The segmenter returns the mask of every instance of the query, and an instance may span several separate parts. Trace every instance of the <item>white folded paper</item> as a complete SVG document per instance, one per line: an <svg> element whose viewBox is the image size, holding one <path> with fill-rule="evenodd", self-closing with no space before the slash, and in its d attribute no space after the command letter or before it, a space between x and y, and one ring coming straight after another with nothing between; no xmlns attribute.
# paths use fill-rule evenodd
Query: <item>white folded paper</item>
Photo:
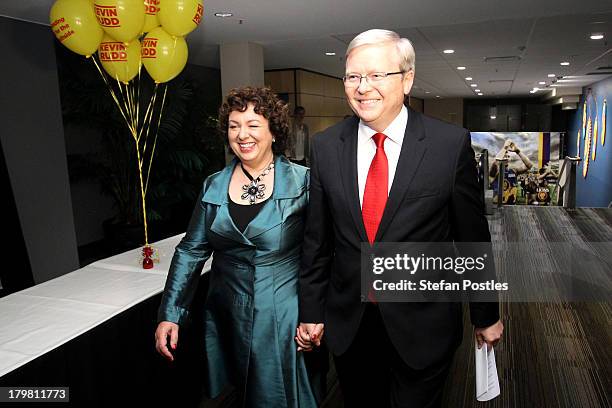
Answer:
<svg viewBox="0 0 612 408"><path fill-rule="evenodd" d="M490 351L487 350L488 346L484 344L481 349L478 349L478 345L476 342L475 349L475 360L476 382L476 397L478 401L488 401L496 397L500 394L500 388L495 358L494 350L492 347Z"/></svg>

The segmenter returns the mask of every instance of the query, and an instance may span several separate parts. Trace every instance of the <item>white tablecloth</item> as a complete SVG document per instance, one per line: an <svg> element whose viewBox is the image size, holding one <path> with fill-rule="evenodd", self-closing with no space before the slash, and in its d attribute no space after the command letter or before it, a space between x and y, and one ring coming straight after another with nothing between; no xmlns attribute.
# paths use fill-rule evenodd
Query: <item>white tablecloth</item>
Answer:
<svg viewBox="0 0 612 408"><path fill-rule="evenodd" d="M152 244L160 251L160 260L153 269L144 270L138 261L139 248L96 262L75 271L0 299L0 377L93 328L129 308L161 292L163 288L174 249L184 234L180 234ZM210 269L210 259L203 269L204 273Z"/></svg>

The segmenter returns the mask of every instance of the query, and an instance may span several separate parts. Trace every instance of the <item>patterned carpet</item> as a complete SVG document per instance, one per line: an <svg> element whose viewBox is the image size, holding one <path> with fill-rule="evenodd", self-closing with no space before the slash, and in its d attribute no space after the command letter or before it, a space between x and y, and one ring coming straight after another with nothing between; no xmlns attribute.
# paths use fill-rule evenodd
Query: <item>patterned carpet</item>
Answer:
<svg viewBox="0 0 612 408"><path fill-rule="evenodd" d="M586 408L612 407L612 302L546 302L514 303L501 301L501 310L505 329L503 341L495 348L501 389L501 396L487 403L476 402L472 328L466 310L464 340L455 357L443 396L443 406L454 408ZM612 209L581 208L571 212L558 207L506 206L488 218L493 242L502 247L509 242L564 242L579 246L593 247L593 242L612 242ZM323 404L324 408L343 408L343 400L332 365L329 375L329 394ZM503 251L496 251L496 263L500 278L509 273L518 273L515 259ZM201 407L232 407L238 405L232 392L215 401L203 401ZM554 265L555 259L542 260L542 245L535 252L526 255L526 262L537 262L543 265L542 270L548 265ZM600 254L609 260L611 254ZM609 277L611 271L607 270L602 272Z"/></svg>
<svg viewBox="0 0 612 408"><path fill-rule="evenodd" d="M612 384L612 308L610 302L554 303L511 303L503 302L501 308L505 329L504 340L495 348L501 388L501 396L489 403L480 403L475 400L474 363L470 333L469 318L465 321L466 333L463 344L456 355L444 396L444 407L488 407L492 408L545 407L610 407ZM493 242L525 242L531 240L539 240L551 242L570 242L577 245L586 245L590 242L612 242L612 210L583 208L572 212L556 207L518 207L507 206L489 219ZM537 262L538 253L533 253L533 262Z"/></svg>

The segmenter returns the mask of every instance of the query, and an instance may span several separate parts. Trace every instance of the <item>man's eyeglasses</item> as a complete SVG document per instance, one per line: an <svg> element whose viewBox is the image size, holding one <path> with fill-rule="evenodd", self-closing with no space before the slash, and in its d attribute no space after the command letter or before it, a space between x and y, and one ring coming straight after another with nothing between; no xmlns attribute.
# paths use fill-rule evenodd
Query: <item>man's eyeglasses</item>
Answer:
<svg viewBox="0 0 612 408"><path fill-rule="evenodd" d="M365 78L369 84L374 85L378 83L382 83L389 75L403 74L407 71L388 72L374 72L363 75L355 73L349 73L344 76L343 79L345 86L350 87L356 87L360 85L363 78Z"/></svg>

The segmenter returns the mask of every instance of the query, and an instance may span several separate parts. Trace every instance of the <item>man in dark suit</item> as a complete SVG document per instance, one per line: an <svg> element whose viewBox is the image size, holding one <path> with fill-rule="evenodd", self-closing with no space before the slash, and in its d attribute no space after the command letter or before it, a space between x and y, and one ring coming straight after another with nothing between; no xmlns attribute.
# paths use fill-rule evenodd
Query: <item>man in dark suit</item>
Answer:
<svg viewBox="0 0 612 408"><path fill-rule="evenodd" d="M488 242L490 237L479 194L474 156L468 131L427 117L404 106L404 99L412 87L414 76L414 51L410 42L387 30L369 30L355 37L347 49L344 82L347 100L356 115L316 135L311 144L310 200L300 276L300 320L296 340L300 348L306 351L320 344L323 335L333 355L346 407L428 407L439 406L443 386L455 351L462 339L461 303L395 303L369 302L361 295L360 250L362 242ZM503 330L497 303L470 303L470 313L478 344L492 346L500 339Z"/></svg>

